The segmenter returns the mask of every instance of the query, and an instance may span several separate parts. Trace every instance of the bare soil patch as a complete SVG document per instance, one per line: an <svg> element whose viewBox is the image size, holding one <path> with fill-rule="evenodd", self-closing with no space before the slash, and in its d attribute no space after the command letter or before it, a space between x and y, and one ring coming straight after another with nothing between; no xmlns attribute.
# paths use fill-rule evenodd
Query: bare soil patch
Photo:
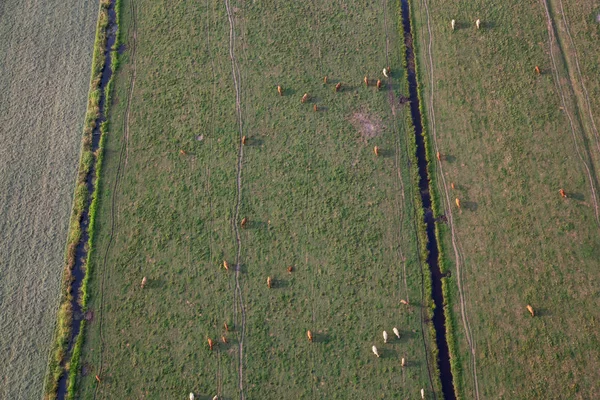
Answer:
<svg viewBox="0 0 600 400"><path fill-rule="evenodd" d="M349 120L356 129L360 134L362 139L366 142L370 139L372 139L380 135L380 134L383 129L383 124L381 118L377 115L368 112L363 110L364 111L358 111L354 113Z"/></svg>

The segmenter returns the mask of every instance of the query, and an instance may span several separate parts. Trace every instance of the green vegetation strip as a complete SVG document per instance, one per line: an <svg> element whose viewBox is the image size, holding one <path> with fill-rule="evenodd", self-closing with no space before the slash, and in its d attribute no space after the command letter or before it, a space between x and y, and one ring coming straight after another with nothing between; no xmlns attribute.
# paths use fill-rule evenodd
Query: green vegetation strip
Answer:
<svg viewBox="0 0 600 400"><path fill-rule="evenodd" d="M430 377L436 393L442 393L439 367L438 362L439 352L436 342L436 332L432 321L435 308L435 304L432 295L432 285L431 272L427 260L429 255L425 216L422 200L419 190L420 177L418 168L416 136L415 128L409 106L404 108L404 118L407 129L408 156L412 165L411 172L413 191L413 199L415 210L415 222L418 238L420 257L420 263L424 285L423 290L423 302L422 306L426 311L426 317L429 338L431 358L428 362ZM401 38L401 45L403 68L403 75L401 80L404 94L409 95L408 68L406 57L406 51L401 0L397 0L396 4L398 31ZM427 138L424 134L426 146L427 146ZM434 204L434 196L432 195L432 204ZM425 128L423 124L423 131L425 134Z"/></svg>
<svg viewBox="0 0 600 400"><path fill-rule="evenodd" d="M89 213L90 222L88 229L89 237L87 245L87 258L84 265L85 275L80 291L82 311L86 310L87 292L87 284L89 277L89 262L93 250L95 218L102 165L105 136L109 125L105 123L100 127L101 135L99 146L95 154L92 150L92 135L97 120L100 115L99 101L101 96L100 82L104 65L107 34L109 0L101 0L100 5L93 55L90 90L84 126L80 161L67 242L60 304L57 317L57 325L55 335L51 349L47 376L45 382L44 397L47 399L56 398L59 380L64 372L62 365L67 354L72 322L71 295L72 271L75 263L76 249L82 235L80 224L83 212L88 201L88 193L86 185L86 178L94 161L96 165L96 174ZM72 357L69 363L65 364L66 370L69 371L68 398L73 398L75 391L75 378L80 366L79 359L84 337L85 320L82 320L80 332L72 352ZM108 109L110 96L108 94L111 87L110 81L106 87L105 116ZM116 49L119 41L117 32L117 40L113 50L113 68L118 65ZM118 14L120 1L116 1L115 10Z"/></svg>
<svg viewBox="0 0 600 400"><path fill-rule="evenodd" d="M445 276L450 271L443 241L441 236L449 230L446 224L435 222L435 233L438 249L438 262L442 278L442 293L444 301L444 314L446 334L446 339L448 346L454 389L457 400L462 398L462 372L459 355L457 348L458 344L456 336L456 322L452 312L454 305L454 293L451 289L452 286L448 283L449 277ZM435 164L436 158L432 140L428 130L427 110L423 96L422 73L419 60L420 56L420 43L415 26L415 16L412 10L412 1L408 0L409 14L411 21L411 33L413 41L414 61L422 129L425 146L427 165L427 171L429 179L431 203L433 217L436 221L443 213L443 209L440 205L440 197ZM431 299L432 307L430 318L431 320L435 306ZM431 323L432 336L435 342L435 331ZM427 274L431 286L430 270L427 267ZM438 364L436 362L436 376L439 376ZM419 183L417 174L416 186ZM423 222L423 231L426 226ZM429 293L431 293L431 287L429 287Z"/></svg>

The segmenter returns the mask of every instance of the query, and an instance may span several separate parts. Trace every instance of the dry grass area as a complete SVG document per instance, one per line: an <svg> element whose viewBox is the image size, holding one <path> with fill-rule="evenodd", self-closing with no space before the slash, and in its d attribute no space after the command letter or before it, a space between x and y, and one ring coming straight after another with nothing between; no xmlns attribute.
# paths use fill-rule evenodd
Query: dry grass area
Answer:
<svg viewBox="0 0 600 400"><path fill-rule="evenodd" d="M31 399L41 396L49 349L56 319L56 307L63 266L65 242L81 142L81 132L86 106L93 43L99 2L93 0L52 2L36 1L0 1L0 94L0 288L0 347L3 361L0 365L0 399Z"/></svg>
<svg viewBox="0 0 600 400"><path fill-rule="evenodd" d="M573 40L566 36L566 27L560 12L561 0L550 1L547 16L544 1L527 2L453 1L424 0L413 2L420 72L429 132L442 156L435 168L445 214L452 213L449 226L441 225L444 249L452 275L448 280L459 350L455 357L462 370L456 376L458 389L463 398L533 399L552 398L587 399L597 397L600 372L599 295L600 236L596 213L600 151L590 115L598 117L598 53L589 50L598 39L597 10L589 0L563 6ZM589 95L591 114L588 110L581 81L585 83ZM579 57L581 76L575 69L574 49ZM525 307L530 304L537 313L533 319ZM482 30L475 29L475 19L482 19ZM453 204L458 197L463 207L459 212ZM451 31L451 18L457 21L456 31ZM568 197L563 199L558 192L564 188ZM535 74L535 65L540 67L541 75ZM555 29L548 31L549 19Z"/></svg>

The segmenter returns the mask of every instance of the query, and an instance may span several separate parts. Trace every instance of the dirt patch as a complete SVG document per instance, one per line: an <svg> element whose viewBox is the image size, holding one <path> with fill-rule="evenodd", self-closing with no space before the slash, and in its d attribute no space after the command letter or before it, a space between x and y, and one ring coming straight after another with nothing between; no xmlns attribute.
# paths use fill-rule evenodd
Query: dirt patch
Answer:
<svg viewBox="0 0 600 400"><path fill-rule="evenodd" d="M364 111L355 112L351 117L350 121L360 134L362 139L366 142L370 139L377 137L381 132L383 128L382 120L379 116L371 114Z"/></svg>

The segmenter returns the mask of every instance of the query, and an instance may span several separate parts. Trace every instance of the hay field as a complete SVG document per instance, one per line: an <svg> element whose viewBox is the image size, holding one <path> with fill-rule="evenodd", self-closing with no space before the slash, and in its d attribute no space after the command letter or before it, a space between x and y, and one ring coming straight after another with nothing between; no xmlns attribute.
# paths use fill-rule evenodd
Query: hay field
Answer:
<svg viewBox="0 0 600 400"><path fill-rule="evenodd" d="M20 1L1 1L0 49L0 188L0 298L0 347L4 356L0 368L0 399L35 398L41 394L49 347L56 318L56 305L63 264L65 243L81 140L81 131L88 91L91 56L98 6L96 1L67 1L54 4L38 0L30 2Z"/></svg>
<svg viewBox="0 0 600 400"><path fill-rule="evenodd" d="M184 398L191 390L202 399L217 394L225 398L349 398L417 396L423 387L430 397L437 388L434 367L427 315L427 272L423 277L417 240L412 140L405 109L396 102L404 86L398 3L342 4L336 1L279 3L134 1L123 0L121 20L126 48L116 82L103 170L100 205L96 217L98 229L88 289L91 320L86 324L86 340L81 359L80 398ZM382 78L381 69L389 63L395 73L381 92L362 83L365 74ZM402 331L401 339L384 346L381 330L391 331L395 325ZM229 341L209 352L207 338L218 341L223 333ZM375 343L381 351L379 360L370 351ZM299 102L305 91L311 95L310 103ZM307 342L306 330L314 332L314 343ZM372 153L375 144L382 149L379 158ZM245 229L238 228L242 218L249 218ZM274 278L273 288L266 287L267 276ZM335 94L334 85L342 81L342 90ZM400 299L410 300L411 307L401 306ZM148 277L145 289L139 288L143 277ZM230 262L229 272L222 267L224 259ZM409 362L405 369L400 366L402 356ZM283 87L284 96L277 95L277 84ZM241 135L247 136L246 146L240 146ZM233 329L227 334L222 326L225 322Z"/></svg>
<svg viewBox="0 0 600 400"><path fill-rule="evenodd" d="M598 116L598 52L589 50L598 36L597 10L587 1L564 5L573 40L568 39L558 0L549 1L547 14L545 1L526 2L452 1L424 0L412 2L419 57L419 66L429 133L443 159L435 165L439 192L444 202L440 211L449 217L449 225L440 225L447 265L453 276L446 279L458 350L454 355L456 386L462 398L532 399L551 398L587 399L597 397L600 379L600 335L598 330L600 237L596 209L600 152L592 120ZM586 83L589 94L591 114L587 109L581 82ZM575 69L574 48L578 54L581 76ZM525 305L533 306L537 316L531 318ZM461 198L462 210L455 209L455 198ZM478 17L483 23L481 31L474 27ZM451 31L450 19L457 21L457 30ZM566 191L568 198L560 198L560 188ZM535 65L540 67L541 75L534 73Z"/></svg>

